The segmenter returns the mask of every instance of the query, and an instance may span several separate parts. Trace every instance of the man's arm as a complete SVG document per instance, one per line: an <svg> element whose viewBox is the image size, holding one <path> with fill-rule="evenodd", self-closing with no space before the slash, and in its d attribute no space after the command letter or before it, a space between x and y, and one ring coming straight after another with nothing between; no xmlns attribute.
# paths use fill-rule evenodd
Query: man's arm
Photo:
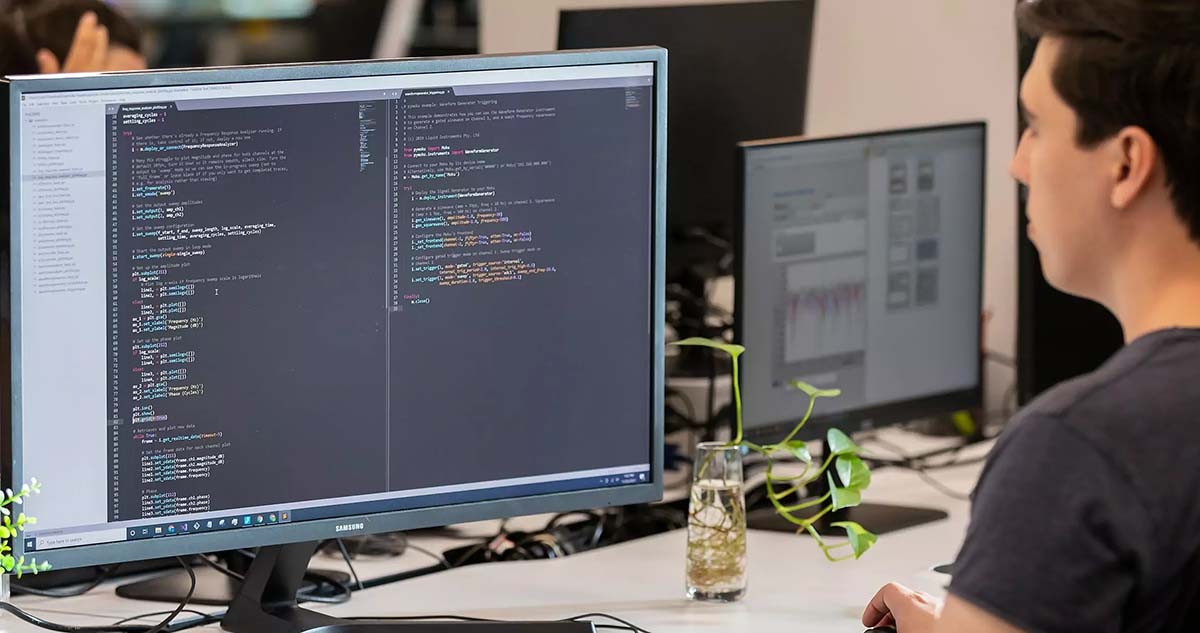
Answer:
<svg viewBox="0 0 1200 633"><path fill-rule="evenodd" d="M926 594L912 591L901 585L893 583L882 588L871 601L864 612L862 620L865 626L895 626L898 633L960 633L967 631L974 633L1025 633L1024 631L966 601L952 595L943 603Z"/></svg>

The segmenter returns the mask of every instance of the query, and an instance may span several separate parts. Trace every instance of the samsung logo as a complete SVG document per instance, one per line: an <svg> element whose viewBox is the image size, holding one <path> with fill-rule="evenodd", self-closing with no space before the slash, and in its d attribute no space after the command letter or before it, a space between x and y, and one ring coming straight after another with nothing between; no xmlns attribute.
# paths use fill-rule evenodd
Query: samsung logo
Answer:
<svg viewBox="0 0 1200 633"><path fill-rule="evenodd" d="M362 530L366 527L364 523L350 523L348 524L342 524L335 526L335 533L338 533L350 531Z"/></svg>

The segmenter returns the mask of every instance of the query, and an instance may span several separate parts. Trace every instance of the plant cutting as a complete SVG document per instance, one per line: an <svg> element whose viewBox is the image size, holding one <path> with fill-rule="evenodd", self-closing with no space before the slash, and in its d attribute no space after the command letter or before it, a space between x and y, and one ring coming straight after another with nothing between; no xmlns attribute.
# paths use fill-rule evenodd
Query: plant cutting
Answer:
<svg viewBox="0 0 1200 633"><path fill-rule="evenodd" d="M844 530L847 538L842 542L828 543L815 529L815 523L830 513L860 505L862 492L871 484L870 470L860 457L861 449L843 432L831 428L826 437L827 452L819 466L814 460L806 443L796 438L810 419L817 400L840 396L840 390L819 389L801 381L792 381L791 385L809 399L806 413L785 437L776 443L760 445L744 440L738 363L745 347L702 338L690 338L672 344L678 346L705 347L728 354L731 360L735 421L734 436L729 442L701 444L698 449L688 521L688 595L695 598L727 601L739 599L745 588L745 510L742 489L741 456L755 453L765 458L767 498L781 517L812 536L828 560L834 562L859 558L875 544L877 537L855 522L839 521L830 525ZM820 497L790 504L788 499L816 481L826 481L829 491ZM799 474L779 474L775 468L783 462L799 463L803 467Z"/></svg>

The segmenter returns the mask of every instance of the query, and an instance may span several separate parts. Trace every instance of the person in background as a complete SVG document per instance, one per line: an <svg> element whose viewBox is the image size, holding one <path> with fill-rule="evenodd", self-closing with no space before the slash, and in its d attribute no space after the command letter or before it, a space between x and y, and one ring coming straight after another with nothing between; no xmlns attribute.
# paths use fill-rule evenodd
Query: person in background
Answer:
<svg viewBox="0 0 1200 633"><path fill-rule="evenodd" d="M90 72L146 69L147 65L142 49L140 29L129 19L100 0L44 0L21 3L12 7L0 21L0 71L7 75L14 74Z"/></svg>

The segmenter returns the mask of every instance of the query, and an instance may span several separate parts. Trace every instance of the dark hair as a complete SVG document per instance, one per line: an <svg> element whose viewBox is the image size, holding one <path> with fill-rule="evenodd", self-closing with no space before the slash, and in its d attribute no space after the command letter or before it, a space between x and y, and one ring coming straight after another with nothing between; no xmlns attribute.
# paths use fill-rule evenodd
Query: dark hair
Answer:
<svg viewBox="0 0 1200 633"><path fill-rule="evenodd" d="M1065 42L1052 74L1052 83L1059 96L1073 109L1079 120L1077 142L1087 148L1111 137L1125 126L1140 126L1155 140L1165 165L1167 182L1178 214L1186 223L1194 241L1200 242L1200 3L1195 0L1021 0L1016 11L1020 29L1033 38L1051 34Z"/></svg>
<svg viewBox="0 0 1200 633"><path fill-rule="evenodd" d="M141 32L136 24L101 0L53 0L26 4L21 9L26 38L34 50L45 48L51 51L61 62L65 62L70 49L79 20L88 11L95 13L99 23L107 28L110 44L123 46L140 53L142 49Z"/></svg>
<svg viewBox="0 0 1200 633"><path fill-rule="evenodd" d="M34 49L28 43L14 21L7 16L0 15L0 76L31 74L37 74L39 70Z"/></svg>

